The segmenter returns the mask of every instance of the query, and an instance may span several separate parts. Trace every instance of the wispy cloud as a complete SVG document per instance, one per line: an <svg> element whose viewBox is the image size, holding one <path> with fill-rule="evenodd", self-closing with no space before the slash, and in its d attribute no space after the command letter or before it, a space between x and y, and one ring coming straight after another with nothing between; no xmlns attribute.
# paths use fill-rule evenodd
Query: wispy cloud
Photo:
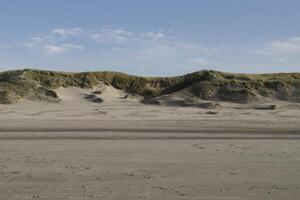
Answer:
<svg viewBox="0 0 300 200"><path fill-rule="evenodd" d="M209 61L207 59L201 58L197 57L199 58L195 58L189 59L187 60L192 64L204 66L203 65L209 64Z"/></svg>
<svg viewBox="0 0 300 200"><path fill-rule="evenodd" d="M82 50L83 48L83 46L75 44L69 43L65 43L50 35L40 37L40 36L31 37L28 42L26 42L23 46L27 48L30 48L39 50L46 55L61 54L69 52L73 50ZM65 37L66 37L66 35L62 36Z"/></svg>
<svg viewBox="0 0 300 200"><path fill-rule="evenodd" d="M73 50L82 50L86 44L88 52L89 49L97 49L98 53L105 52L105 55L111 55L115 53L122 54L129 57L134 56L140 59L147 58L147 59L152 58L154 59L159 58L184 57L185 60L190 60L196 56L197 57L201 54L214 51L212 49L193 44L192 44L177 40L170 36L174 31L173 29L165 30L159 29L155 31L141 32L134 32L121 28L104 28L98 31L90 29L84 29L79 27L69 28L61 27L52 29L47 35L31 37L29 41L25 45L25 47L39 49L47 55L52 54L62 54L67 53Z"/></svg>
<svg viewBox="0 0 300 200"><path fill-rule="evenodd" d="M134 37L132 36L135 34L124 29L119 28L115 29L109 28L103 28L102 30L98 31L92 30L88 30L81 28L77 27L73 28L67 28L61 27L63 28L56 28L51 31L52 36L65 38L68 37L80 37L81 39L85 39L92 40L99 43L115 43L119 44L129 40Z"/></svg>
<svg viewBox="0 0 300 200"><path fill-rule="evenodd" d="M160 32L145 32L147 33L142 33L141 36L148 39L154 39L154 40L163 38L164 37L164 33Z"/></svg>
<svg viewBox="0 0 300 200"><path fill-rule="evenodd" d="M92 32L85 35L86 38L88 38L92 39L97 42L101 43L116 44L121 44L125 42L127 42L133 39L134 37L134 33L128 31L123 29L104 29L99 32Z"/></svg>
<svg viewBox="0 0 300 200"><path fill-rule="evenodd" d="M213 55L217 54L217 49L201 45L196 42L188 42L182 38L178 37L176 32L172 29L162 29L142 31L133 31L122 28L103 28L98 30L86 29L79 27L60 27L49 30L48 34L40 35L35 35L31 37L23 44L23 48L27 48L27 53L35 56L39 54L42 56L38 58L41 63L47 62L51 65L88 66L109 67L113 70L128 70L119 68L121 66L130 69L135 73L142 73L154 71L158 73L163 70L166 75L168 73L165 67L172 67L177 73L186 70L199 70L206 67L209 59L209 64L213 64L214 57Z"/></svg>
<svg viewBox="0 0 300 200"><path fill-rule="evenodd" d="M72 50L82 50L83 48L83 47L79 45L69 44L63 44L59 46L58 45L46 44L43 48L43 49L46 55L47 54L60 54L68 52Z"/></svg>
<svg viewBox="0 0 300 200"><path fill-rule="evenodd" d="M190 41L180 37L174 30L165 30L161 29L142 31L144 32L133 31L123 28L103 28L98 30L86 29L79 27L60 27L49 30L49 34L41 35L36 35L30 38L23 47L34 50L34 55L40 52L42 58L46 60L48 56L53 60L57 61L56 65L61 65L60 63L68 63L73 64L76 59L76 65L87 65L107 67L111 66L115 69L119 70L118 66L123 66L134 70L132 71L162 71L163 67L166 73L168 67L176 68L177 72L188 70L198 70L209 67L213 69L220 70L235 71L238 67L242 72L245 68L250 72L259 71L262 66L270 71L275 68L280 70L282 66L290 66L290 69L297 69L297 65L300 61L300 37L291 37L284 39L275 40L264 44L260 43L246 45L242 47L237 45L226 46L204 45L195 41ZM58 59L54 59L56 55Z"/></svg>
<svg viewBox="0 0 300 200"><path fill-rule="evenodd" d="M57 35L62 37L71 36L79 36L83 34L84 34L85 31L81 28L77 27L73 28L56 28L52 30L52 34Z"/></svg>
<svg viewBox="0 0 300 200"><path fill-rule="evenodd" d="M52 45L46 44L48 45L45 45L44 49L45 53L54 54L60 54L66 52L67 50L66 48L59 46Z"/></svg>
<svg viewBox="0 0 300 200"><path fill-rule="evenodd" d="M280 55L284 56L285 55L289 55L300 54L300 37L292 37L284 40L273 41L267 44L262 48L255 51L255 53L263 55Z"/></svg>
<svg viewBox="0 0 300 200"><path fill-rule="evenodd" d="M99 31L96 31L91 29L87 30L82 28L77 27L75 28L58 28L52 29L51 34L52 36L65 38L66 37L80 37L83 39L89 39L99 43L114 44L120 44L132 42L137 42L162 39L165 37L165 33L170 33L174 31L173 29L170 29L166 31L161 29L156 30L158 31L140 32L134 32L121 28L104 28Z"/></svg>

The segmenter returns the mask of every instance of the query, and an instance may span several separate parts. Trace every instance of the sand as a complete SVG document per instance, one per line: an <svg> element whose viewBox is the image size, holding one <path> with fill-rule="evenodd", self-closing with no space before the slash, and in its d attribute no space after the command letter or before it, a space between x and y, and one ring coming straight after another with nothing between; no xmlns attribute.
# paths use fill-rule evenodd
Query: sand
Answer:
<svg viewBox="0 0 300 200"><path fill-rule="evenodd" d="M110 87L86 90L75 88L64 88L57 91L62 100L58 103L35 102L25 101L12 105L0 105L0 199L117 199L123 200L144 199L174 199L225 200L247 199L259 200L272 199L300 199L300 105L295 103L279 102L265 102L266 105L277 104L276 110L255 109L259 104L235 104L220 102L223 108L210 110L190 107L174 107L147 105L140 104L137 98L124 99L125 93ZM95 103L85 98L85 96L98 89L104 90L101 96L103 103Z"/></svg>

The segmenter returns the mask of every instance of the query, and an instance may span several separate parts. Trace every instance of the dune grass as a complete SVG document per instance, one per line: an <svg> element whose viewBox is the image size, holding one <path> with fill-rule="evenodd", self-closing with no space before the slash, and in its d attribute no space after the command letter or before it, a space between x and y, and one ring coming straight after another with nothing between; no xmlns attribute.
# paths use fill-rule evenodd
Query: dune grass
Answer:
<svg viewBox="0 0 300 200"><path fill-rule="evenodd" d="M255 101L262 97L293 101L300 101L300 73L286 73L264 74L238 74L221 72L209 70L205 70L188 74L182 76L168 77L144 77L129 75L124 73L104 71L105 72L91 72L73 73L48 71L29 69L22 70L8 71L0 73L0 103L13 103L23 98L36 99L49 99L46 94L50 90L62 87L69 87L92 88L100 84L112 85L114 87L125 91L133 95L139 95L145 98L150 98L162 95L166 95L186 90L191 94L201 99L228 101L242 103L246 103L251 101Z"/></svg>

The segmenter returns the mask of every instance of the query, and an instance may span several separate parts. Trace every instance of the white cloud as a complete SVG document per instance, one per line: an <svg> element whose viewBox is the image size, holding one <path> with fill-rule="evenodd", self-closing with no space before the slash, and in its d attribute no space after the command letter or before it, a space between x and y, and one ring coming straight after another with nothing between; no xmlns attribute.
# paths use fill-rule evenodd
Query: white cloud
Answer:
<svg viewBox="0 0 300 200"><path fill-rule="evenodd" d="M273 61L281 63L284 63L288 61L287 59L283 58L274 58Z"/></svg>
<svg viewBox="0 0 300 200"><path fill-rule="evenodd" d="M284 53L291 53L300 52L300 44L289 41L290 42L286 41L275 41L277 42L273 42L268 45L269 49L273 52Z"/></svg>
<svg viewBox="0 0 300 200"><path fill-rule="evenodd" d="M121 29L104 29L99 32L94 32L86 34L85 37L88 38L92 39L97 42L102 43L121 44L128 41L133 38L134 33Z"/></svg>
<svg viewBox="0 0 300 200"><path fill-rule="evenodd" d="M103 28L103 29L99 31L92 30L88 30L78 27L74 27L76 28L57 28L53 29L51 33L52 35L65 38L70 36L75 37L82 37L80 38L90 39L100 43L122 43L130 39L133 35L133 33L128 31L127 30L118 28L119 29Z"/></svg>
<svg viewBox="0 0 300 200"><path fill-rule="evenodd" d="M205 58L210 56L218 51L213 48L209 48L193 43L189 43L181 40L175 36L174 30L167 30L159 29L155 31L135 32L120 28L104 28L98 31L79 28L55 28L47 35L30 38L27 47L40 52L45 55L62 55L70 53L72 51L78 51L83 50L83 44L84 46L84 50L88 52L83 54L80 58L73 58L79 60L87 59L87 63L93 63L89 65L99 65L99 60L101 60L100 65L115 66L144 66L146 65L156 67L169 66L167 67L179 66L187 68L192 65L194 67L199 67L209 63Z"/></svg>
<svg viewBox="0 0 300 200"><path fill-rule="evenodd" d="M80 28L75 29L74 28L54 29L56 31L52 31L52 34L59 34L65 37L70 36L78 36L78 39L84 40L87 42L96 42L89 45L96 45L103 44L105 48L114 52L126 52L129 54L134 54L143 57L151 57L149 56L158 57L162 57L171 56L178 49L182 49L186 48L172 41L167 39L165 33L169 33L173 32L173 28L172 30L165 31L161 29L156 31L150 32L132 32L125 29L119 28L115 29L111 28L104 28L99 31L91 30L87 30ZM102 45L97 48L101 49ZM195 48L191 50L197 50Z"/></svg>
<svg viewBox="0 0 300 200"><path fill-rule="evenodd" d="M83 47L81 45L69 44L63 44L64 47L68 49L81 50L83 50Z"/></svg>
<svg viewBox="0 0 300 200"><path fill-rule="evenodd" d="M158 31L150 32L134 33L129 31L125 29L119 28L114 29L112 28L104 28L99 31L92 30L88 30L78 27L74 27L76 28L58 28L52 29L51 33L52 35L65 38L70 36L75 37L80 37L88 39L91 39L99 43L112 44L123 44L127 42L135 41L152 40L156 40L161 39L165 37L164 30L160 29ZM173 29L171 29L166 32L169 33L173 32Z"/></svg>
<svg viewBox="0 0 300 200"><path fill-rule="evenodd" d="M51 43L53 42L45 38L39 37L31 37L29 41L24 44L23 46L29 48L33 48L44 44L45 43Z"/></svg>
<svg viewBox="0 0 300 200"><path fill-rule="evenodd" d="M81 50L84 48L80 45L69 43L64 43L64 40L58 39L55 37L51 35L48 35L44 36L35 36L30 38L30 40L23 45L20 45L24 47L38 50L46 55L55 54L62 54L68 52L72 50ZM54 29L55 34L63 34L60 36L66 37L70 32L68 33L63 31L63 29ZM76 28L73 30L75 31L78 29Z"/></svg>
<svg viewBox="0 0 300 200"><path fill-rule="evenodd" d="M292 37L284 40L273 41L267 44L261 49L255 51L256 54L265 55L288 55L299 54L300 56L300 37Z"/></svg>
<svg viewBox="0 0 300 200"><path fill-rule="evenodd" d="M74 28L56 28L52 30L52 34L57 35L64 37L69 36L78 36L82 34L84 33L82 32L84 32L82 28L76 27Z"/></svg>
<svg viewBox="0 0 300 200"><path fill-rule="evenodd" d="M300 37L292 37L278 40L263 44L246 43L241 46L242 43L238 44L230 44L230 46L219 46L203 45L199 44L195 41L191 41L178 37L175 31L171 29L160 29L148 31L132 31L122 28L103 28L99 30L86 29L78 27L73 28L59 27L49 31L47 35L37 35L19 44L10 44L10 49L15 48L28 48L27 51L14 51L24 57L23 61L30 65L36 60L41 59L40 63L37 62L33 65L41 65L46 62L50 65L67 65L81 67L85 65L101 67L114 66L120 66L125 67L124 70L131 69L133 73L137 70L147 70L152 73L153 71L169 73L167 68L171 67L179 72L187 71L191 69L201 69L208 65L214 69L232 71L244 71L253 72L262 71L261 68L271 71L278 69L282 70L282 66L286 67L295 71L299 70L300 56ZM9 55L9 51L5 49L6 45L0 45L1 55ZM76 54L70 53L83 50L87 51L76 57ZM55 55L60 55L57 59L53 59ZM46 55L39 58L35 55ZM217 66L231 66L221 68ZM62 56L69 54L69 57Z"/></svg>
<svg viewBox="0 0 300 200"><path fill-rule="evenodd" d="M164 34L160 32L155 33L153 32L145 32L147 33L142 33L141 36L147 39L154 39L154 40L163 38L164 36Z"/></svg>
<svg viewBox="0 0 300 200"><path fill-rule="evenodd" d="M62 46L49 45L45 45L44 49L45 53L50 54L59 54L63 53L67 51L67 48L61 47Z"/></svg>
<svg viewBox="0 0 300 200"><path fill-rule="evenodd" d="M56 45L46 44L43 49L46 54L60 54L68 52L72 50L82 50L83 48L83 47L79 45L69 44Z"/></svg>
<svg viewBox="0 0 300 200"><path fill-rule="evenodd" d="M144 57L145 58L161 58L172 57L176 55L176 53L177 49L173 48L170 44L157 44L155 45L145 46L141 48L136 49L131 53L133 54L140 57L140 58Z"/></svg>
<svg viewBox="0 0 300 200"><path fill-rule="evenodd" d="M189 62L193 64L200 65L205 65L209 63L210 62L206 59L202 58L191 58L193 59L188 59L188 63Z"/></svg>

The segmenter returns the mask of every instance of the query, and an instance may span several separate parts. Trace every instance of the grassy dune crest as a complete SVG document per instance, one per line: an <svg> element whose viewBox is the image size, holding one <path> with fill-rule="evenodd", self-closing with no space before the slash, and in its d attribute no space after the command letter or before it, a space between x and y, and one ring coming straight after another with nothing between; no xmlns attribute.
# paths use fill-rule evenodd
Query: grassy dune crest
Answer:
<svg viewBox="0 0 300 200"><path fill-rule="evenodd" d="M133 95L138 95L143 97L145 103L148 100L158 99L162 96L164 97L179 94L184 98L189 98L202 100L225 101L240 103L246 103L265 100L272 99L296 102L300 102L300 73L253 74L239 74L227 73L209 70L205 70L175 77L143 77L128 75L124 73L104 71L105 72L93 72L71 73L26 69L22 70L8 71L0 73L0 103L5 104L16 103L22 99L33 100L38 100L55 102L59 101L59 97L55 94L54 90L61 87L69 87L92 88L103 84L112 86Z"/></svg>

